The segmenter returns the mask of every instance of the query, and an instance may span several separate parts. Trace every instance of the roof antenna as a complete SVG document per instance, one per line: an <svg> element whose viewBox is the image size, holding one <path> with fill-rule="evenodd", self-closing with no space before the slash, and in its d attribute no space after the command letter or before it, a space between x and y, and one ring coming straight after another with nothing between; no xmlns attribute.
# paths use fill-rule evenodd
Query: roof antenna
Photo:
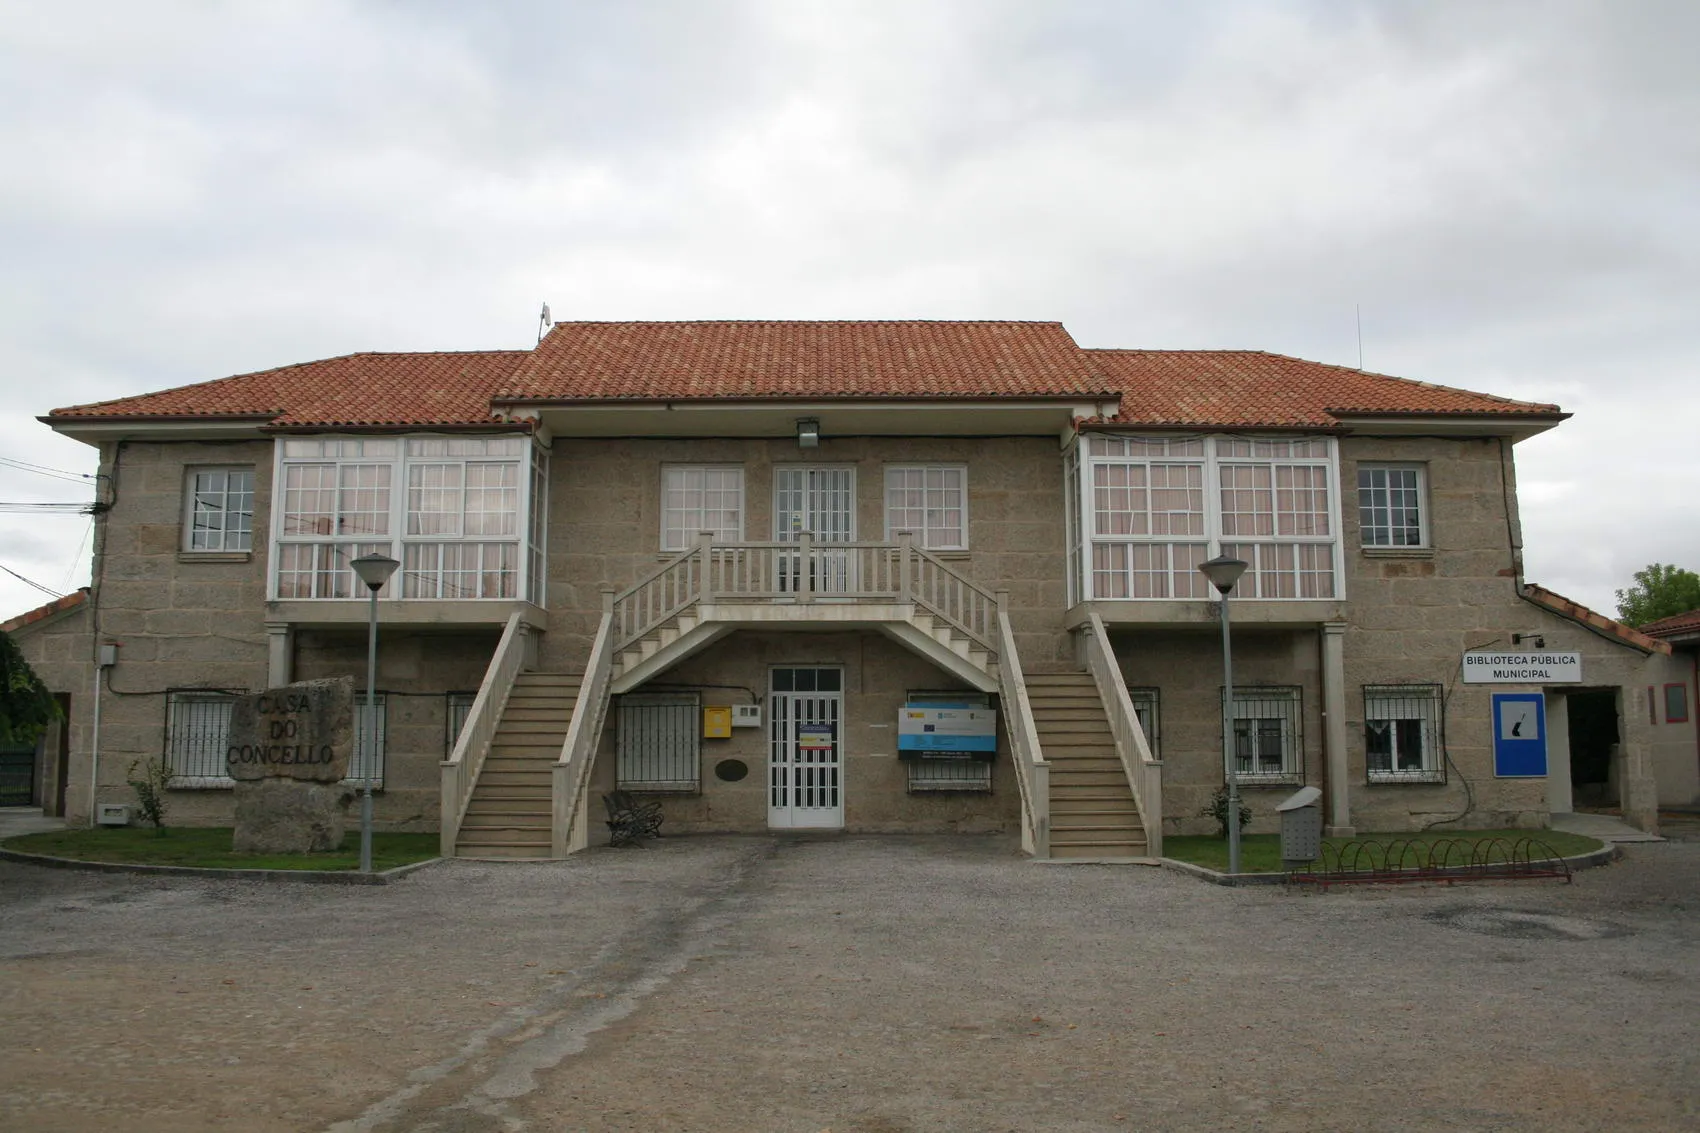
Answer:
<svg viewBox="0 0 1700 1133"><path fill-rule="evenodd" d="M1363 371L1363 342L1361 320L1361 304L1355 304L1356 323L1357 327L1358 355L1358 370ZM548 309L545 306L545 315Z"/></svg>
<svg viewBox="0 0 1700 1133"><path fill-rule="evenodd" d="M537 340L539 344L547 329L552 326L550 310L548 303L544 302L541 308L540 319Z"/></svg>

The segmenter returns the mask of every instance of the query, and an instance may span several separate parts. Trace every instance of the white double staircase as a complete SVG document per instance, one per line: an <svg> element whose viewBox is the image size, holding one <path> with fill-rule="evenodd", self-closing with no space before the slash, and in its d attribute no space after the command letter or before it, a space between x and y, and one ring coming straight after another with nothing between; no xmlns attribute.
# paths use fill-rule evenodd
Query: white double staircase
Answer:
<svg viewBox="0 0 1700 1133"><path fill-rule="evenodd" d="M572 675L573 698L560 697L569 717L554 760L536 746L534 713L506 710L525 663L525 644L516 613L503 637L452 757L443 764L442 825L444 854L465 853L480 839L462 831L491 810L481 798L480 772L493 748L510 757L522 747L537 757L535 769L501 766L505 777L549 775L548 843L532 832L545 825L539 818L501 850L511 856L560 857L586 846L589 824L587 784L612 696L633 690L735 630L878 630L973 688L1001 694L1005 727L1021 793L1023 846L1037 857L1049 857L1051 783L1008 616L1006 595L988 591L903 534L894 542L817 542L805 533L793 542L717 543L707 536L625 591L604 590L601 622L583 673ZM506 733L529 729L523 740Z"/></svg>

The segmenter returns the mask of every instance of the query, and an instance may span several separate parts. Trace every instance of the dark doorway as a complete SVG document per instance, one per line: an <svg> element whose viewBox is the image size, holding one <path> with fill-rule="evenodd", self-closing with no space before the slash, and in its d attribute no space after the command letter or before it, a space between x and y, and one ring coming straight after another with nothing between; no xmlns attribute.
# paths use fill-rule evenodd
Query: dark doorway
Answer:
<svg viewBox="0 0 1700 1133"><path fill-rule="evenodd" d="M37 758L37 744L33 742L26 744L10 744L0 747L0 807L32 806L35 799L35 769Z"/></svg>
<svg viewBox="0 0 1700 1133"><path fill-rule="evenodd" d="M1575 809L1617 806L1620 800L1613 764L1620 740L1616 690L1569 692L1566 697L1570 748L1570 771Z"/></svg>

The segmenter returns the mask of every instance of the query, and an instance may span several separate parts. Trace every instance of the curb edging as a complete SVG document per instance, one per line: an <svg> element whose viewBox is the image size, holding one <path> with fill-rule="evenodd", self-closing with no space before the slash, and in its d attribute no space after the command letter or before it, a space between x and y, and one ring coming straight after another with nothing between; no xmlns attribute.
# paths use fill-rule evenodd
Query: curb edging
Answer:
<svg viewBox="0 0 1700 1133"><path fill-rule="evenodd" d="M386 885L447 859L437 857L367 874L356 871L249 869L229 867L200 867L90 861L29 853L0 847L0 859L51 868L91 872L173 876L192 876L218 879L341 885Z"/></svg>
<svg viewBox="0 0 1700 1133"><path fill-rule="evenodd" d="M1213 884L1228 887L1263 886L1293 883L1293 874L1286 872L1229 874L1190 862L1164 857L1157 862L1164 868ZM1560 858L1572 872L1606 865L1621 858L1624 852L1618 843L1606 843L1601 849L1572 857ZM1428 880L1450 880L1442 875L1437 875Z"/></svg>

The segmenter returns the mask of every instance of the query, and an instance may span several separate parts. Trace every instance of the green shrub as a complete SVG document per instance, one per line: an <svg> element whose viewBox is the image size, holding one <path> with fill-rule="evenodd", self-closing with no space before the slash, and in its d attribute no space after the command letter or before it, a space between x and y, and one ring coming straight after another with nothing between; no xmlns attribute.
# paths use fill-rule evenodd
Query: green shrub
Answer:
<svg viewBox="0 0 1700 1133"><path fill-rule="evenodd" d="M1215 818L1218 826L1217 837L1224 839L1228 837L1228 820L1229 800L1226 785L1216 791L1207 805L1199 811L1199 816ZM1251 821L1252 811L1242 800L1240 804L1239 825L1241 831Z"/></svg>
<svg viewBox="0 0 1700 1133"><path fill-rule="evenodd" d="M138 759L132 761L127 772L127 783L136 793L141 814L159 835L165 832L165 817L168 806L167 789L173 773L169 765L162 759L150 759L145 762ZM138 777L138 766L142 771Z"/></svg>

